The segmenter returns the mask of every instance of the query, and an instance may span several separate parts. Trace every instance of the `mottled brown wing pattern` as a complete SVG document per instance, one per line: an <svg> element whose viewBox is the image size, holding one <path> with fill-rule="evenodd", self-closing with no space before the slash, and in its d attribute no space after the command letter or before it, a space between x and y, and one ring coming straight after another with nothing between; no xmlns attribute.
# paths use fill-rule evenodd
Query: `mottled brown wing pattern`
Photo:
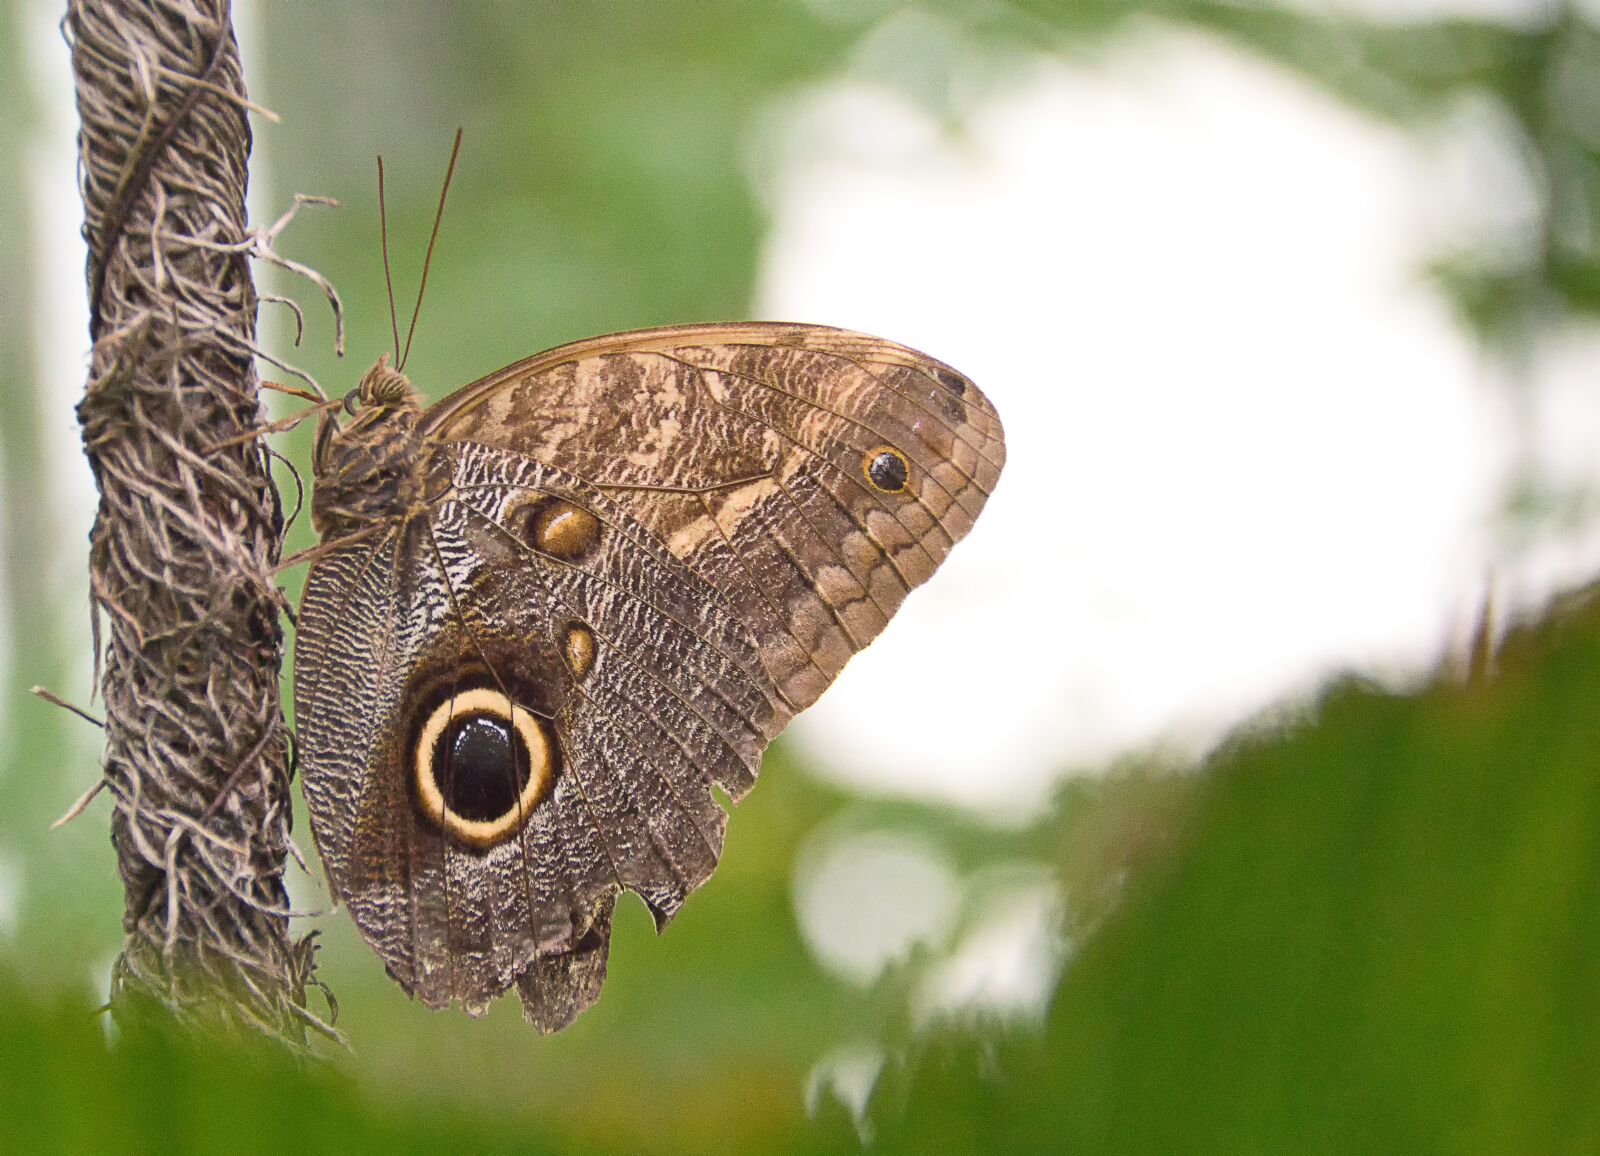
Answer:
<svg viewBox="0 0 1600 1156"><path fill-rule="evenodd" d="M584 951L602 969L611 902L621 887L637 891L663 925L716 865L727 817L709 790L714 783L738 798L752 785L773 713L753 641L720 597L666 552L606 494L539 463L485 447L459 444L442 451L454 482L452 494L376 549L357 545L317 562L302 610L303 677L297 692L303 745L316 753L319 773L306 779L320 850L342 897L396 978L431 1006L455 1000L480 1011L540 958ZM485 686L498 688L548 724L560 754L553 789L513 837L485 848L466 846L417 814L414 738L434 707ZM541 554L530 546L515 514L530 501L555 495L594 515L601 529L593 552L572 560ZM580 675L562 656L562 642L575 627L592 636L592 654ZM330 646L358 662L328 663L320 647ZM352 665L372 674L365 683L341 676ZM564 1000L571 977L549 994Z"/></svg>
<svg viewBox="0 0 1600 1156"><path fill-rule="evenodd" d="M851 332L806 326L730 325L640 331L561 348L468 386L427 413L423 428L436 439L480 442L555 464L609 490L668 548L726 596L756 636L780 707L780 720L814 702L850 656L876 636L911 588L926 580L976 518L1004 463L1003 433L993 407L969 381L951 368L893 343ZM863 470L866 457L882 446L904 453L910 472L903 493L881 492Z"/></svg>
<svg viewBox="0 0 1600 1156"><path fill-rule="evenodd" d="M753 785L764 746L881 630L909 590L927 578L971 525L998 477L1005 453L999 422L987 400L955 370L894 344L847 332L799 326L734 325L639 331L552 350L459 391L420 418L416 491L429 497L322 557L311 570L301 616L295 693L309 805L331 883L393 975L426 1003L480 1010L514 983L540 1029L558 1029L596 998L604 975L613 901L622 888L638 892L662 926L716 867L727 818L711 787L738 799ZM370 503L319 474L332 524ZM506 753L488 780L470 769L479 739ZM348 461L366 463L372 444L352 440ZM397 376L379 362L374 397Z"/></svg>

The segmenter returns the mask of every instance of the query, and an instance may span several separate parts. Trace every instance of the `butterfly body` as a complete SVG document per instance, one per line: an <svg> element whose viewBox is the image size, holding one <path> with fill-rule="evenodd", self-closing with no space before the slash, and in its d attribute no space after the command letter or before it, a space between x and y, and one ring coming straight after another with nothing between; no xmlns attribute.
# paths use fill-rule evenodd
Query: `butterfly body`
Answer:
<svg viewBox="0 0 1600 1156"><path fill-rule="evenodd" d="M343 429L324 413L319 425L314 464L313 526L325 541L376 528L421 512L428 462L427 446L416 430L422 413L421 398L401 373L388 367L386 354L371 368L344 404L357 420Z"/></svg>
<svg viewBox="0 0 1600 1156"><path fill-rule="evenodd" d="M1003 432L988 400L951 367L879 338L819 327L745 323L648 330L574 343L504 369L424 410L410 383L380 360L351 397L351 422L319 429L313 514L325 548L308 577L296 650L296 707L307 800L332 887L400 984L434 1007L454 1000L476 1013L515 983L528 1015L543 1031L561 1027L596 998L604 972L613 902L623 888L638 892L662 927L716 866L728 817L711 788L738 800L754 784L763 748L882 628L909 590L927 578L979 513L1004 463Z"/></svg>

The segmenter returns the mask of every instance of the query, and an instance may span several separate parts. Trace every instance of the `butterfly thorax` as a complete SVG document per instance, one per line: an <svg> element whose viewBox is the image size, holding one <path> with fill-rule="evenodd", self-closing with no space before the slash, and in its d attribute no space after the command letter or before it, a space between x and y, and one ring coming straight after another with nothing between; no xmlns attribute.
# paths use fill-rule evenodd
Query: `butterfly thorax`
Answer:
<svg viewBox="0 0 1600 1156"><path fill-rule="evenodd" d="M380 522L405 519L422 508L429 455L417 428L422 411L420 397L403 374L388 365L386 353L363 377L359 386L346 397L344 407L353 419L341 427L330 413L322 415L314 460L313 524L324 541L345 536Z"/></svg>

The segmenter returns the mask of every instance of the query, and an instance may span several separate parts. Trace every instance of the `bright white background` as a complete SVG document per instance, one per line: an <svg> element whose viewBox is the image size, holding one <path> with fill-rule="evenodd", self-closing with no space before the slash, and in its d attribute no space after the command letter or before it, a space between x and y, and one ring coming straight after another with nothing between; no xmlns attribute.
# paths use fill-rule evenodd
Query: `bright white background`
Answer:
<svg viewBox="0 0 1600 1156"><path fill-rule="evenodd" d="M1490 109L1468 103L1425 139L1367 120L1291 75L1201 36L1166 34L1131 41L1091 70L1044 65L986 104L957 143L903 100L879 88L845 82L795 102L760 313L835 323L891 335L962 367L993 398L1007 426L1010 462L988 510L966 544L795 730L846 782L955 800L1007 818L1033 810L1055 777L1153 746L1196 752L1240 720L1351 667L1392 681L1418 677L1464 642L1492 585L1498 611L1533 603L1594 565L1593 529L1532 548L1512 541L1504 511L1520 439L1532 445L1548 485L1589 485L1599 424L1589 390L1600 362L1592 335L1563 335L1513 391L1426 279L1426 262L1462 243L1515 245L1536 214L1539 194ZM875 253L871 278L858 276L861 251Z"/></svg>

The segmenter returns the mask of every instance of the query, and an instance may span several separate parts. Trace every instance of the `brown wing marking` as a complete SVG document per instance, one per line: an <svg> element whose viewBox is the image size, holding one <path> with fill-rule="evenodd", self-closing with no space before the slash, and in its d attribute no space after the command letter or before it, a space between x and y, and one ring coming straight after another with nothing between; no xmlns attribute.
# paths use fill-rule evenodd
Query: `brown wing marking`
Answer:
<svg viewBox="0 0 1600 1156"><path fill-rule="evenodd" d="M813 577L822 600L849 643L851 652L858 652L887 621L888 616L859 577L852 570L837 546L815 524L810 513L798 501L780 474L774 478L778 488L813 541L839 564L824 571L820 566ZM862 635L849 619L849 612L868 603L878 611L878 621ZM846 575L853 590L824 589L825 575L836 571ZM783 545L797 569L804 565L788 545Z"/></svg>
<svg viewBox="0 0 1600 1156"><path fill-rule="evenodd" d="M917 374L933 386L935 396L940 396L947 388L930 377L930 359L920 363L909 360L896 361L883 357L885 350L865 347L827 347L808 351L823 355L833 356L855 365L885 389L947 428L955 440L971 449L976 458L991 466L996 477L1003 464L1003 458L996 458L985 446L973 441L966 431L978 432L977 423L970 420L954 422L945 414L932 409L925 399L927 391L908 391L901 387L903 377L887 378L873 366L901 371L905 374ZM998 424L989 409L963 405L963 415L968 418L975 412L993 429L984 435L987 445L999 445ZM939 447L929 445L938 453Z"/></svg>
<svg viewBox="0 0 1600 1156"><path fill-rule="evenodd" d="M987 447L1003 447L999 424L992 408L964 375L945 364L896 343L852 331L811 326L805 340L792 347L803 351L829 355L851 362L927 416L942 421L992 469L992 475L982 488L991 488L1003 464L1003 452L998 456L971 440L966 430L983 435ZM964 420L953 422L929 405L930 396L948 403L951 386L936 375L953 380L961 386L959 410ZM887 380L871 366L914 374L929 383L931 390L903 389L904 377Z"/></svg>
<svg viewBox="0 0 1600 1156"><path fill-rule="evenodd" d="M896 510L870 489L863 480L811 446L801 442L774 422L723 402L707 386L707 396L713 405L748 418L771 430L798 451L806 454L808 463L816 463L841 478L846 484L861 493L898 523L904 531L904 536L894 541L884 541L881 531L874 532L863 518L835 491L813 478L859 532L875 544L903 587L902 595L884 615L885 623L906 593L922 581L910 577L900 565L897 548L921 553L930 573L937 564L918 533L906 526ZM722 372L677 359L673 359L704 376L711 372ZM854 568L835 549L835 555L859 581L864 580L858 570L860 560ZM743 375L736 375L760 384L759 379Z"/></svg>
<svg viewBox="0 0 1600 1156"><path fill-rule="evenodd" d="M660 655L654 669L682 670L684 677L708 692L727 713L722 722L714 722L703 713L707 706L694 708L737 754L741 764L752 774L759 766L759 747L768 740L768 726L745 705L730 699L724 671L694 666L695 653L677 656ZM753 688L764 688L764 676L754 673L737 654L731 653L724 642L711 637L657 600L629 588L604 573L580 567L554 558L543 558L543 563L585 575L617 597L634 603L700 640L713 655L743 676ZM564 498L590 514L630 544L645 550L649 541L642 531L616 520L617 511L596 494L582 495L568 491ZM460 500L474 493L502 494L507 491L546 492L546 486L508 481L455 487L455 493ZM459 504L493 523L504 539L522 550L523 544L485 513L464 500ZM637 564L657 565L668 556L656 542L652 554L636 556ZM730 725L747 735L742 744L729 729Z"/></svg>
<svg viewBox="0 0 1600 1156"><path fill-rule="evenodd" d="M625 639L606 629L603 624L583 619L598 643L616 655L642 680L668 696L678 707L694 716L713 744L726 752L728 769L740 776L731 780L721 775L701 781L708 790L713 780L739 798L755 780L746 755L718 722L709 717L701 706L659 673L662 668L675 669L670 664L636 660ZM542 566L578 569L563 560L546 557L532 550L497 520L463 502L462 508L481 521L529 561L528 571L554 605L563 608L572 619L582 619L577 608L538 572ZM684 738L679 732L669 732L670 739L692 764L725 764L705 749L692 751L684 745ZM720 698L732 710L736 709L712 683L696 680L695 684ZM650 695L646 718L667 707L657 695ZM579 692L589 698L588 685L604 685L592 677L574 685ZM753 721L745 720L753 736L760 736ZM681 678L697 678L693 674L681 670ZM597 653L595 670L600 670L600 657ZM584 572L599 582L601 577ZM715 846L720 847L720 829Z"/></svg>
<svg viewBox="0 0 1600 1156"><path fill-rule="evenodd" d="M806 444L806 448L845 473L872 502L895 518L930 558L929 568L913 585L925 579L938 564L931 559L935 551L941 560L953 545L970 528L987 495L981 493L969 498L975 479L969 466L964 466L952 455L958 444L957 430L941 415L929 414L933 421L899 422L893 431L882 424L896 416L884 410L873 423L766 378L735 367L686 362L702 373L740 380L760 388L758 393L744 392L751 404L759 407L765 398L774 408L771 417L740 408L739 413L776 428L785 416L796 429L807 428L805 412L793 416L784 412L784 398L795 407L827 414L843 430L816 430L822 445ZM944 509L937 509L923 496L920 486L908 492L922 512L921 520L900 494L892 501L868 488L856 470L843 468L828 451L845 451L838 456L856 461L866 452L885 443L911 455L922 475L944 495ZM790 374L802 386L829 374ZM949 446L939 444L926 432L932 426L943 430ZM930 543L927 536L936 532L944 541ZM954 471L955 477L947 481L942 471ZM739 395L735 390L725 390L730 399ZM832 355L801 351L818 358ZM862 372L881 386L879 378ZM900 394L885 387L882 392ZM852 430L859 436L844 436Z"/></svg>
<svg viewBox="0 0 1600 1156"><path fill-rule="evenodd" d="M411 975L417 971L414 934L416 894L408 877L387 888L382 872L360 870L366 863L351 854L354 846L388 847L397 832L365 817L370 811L362 802L373 788L362 727L356 727L356 741L340 743L352 718L360 722L366 712L360 708L370 688L381 684L389 670L395 636L391 611L396 595L398 567L392 559L386 569L388 583L376 602L362 585L388 546L398 555L399 539L397 530L373 543L354 572L338 574L346 558L334 553L319 560L308 575L296 639L296 721L308 766L315 766L323 773L303 778L308 804L321 820L312 827L335 900L344 900L380 955L393 965L403 953L411 957ZM325 660L326 651L364 623L378 628L372 637L380 645L368 683L334 686L325 675L335 668ZM320 586L332 580L346 591L333 606L323 607ZM358 596L366 594L370 613L363 616L354 611ZM373 918L374 908L398 915L399 919ZM325 644L306 653L305 642L320 638ZM319 615L329 620L325 630L314 626ZM345 669L356 671L360 664L343 664Z"/></svg>
<svg viewBox="0 0 1600 1156"><path fill-rule="evenodd" d="M649 536L643 528L617 519L618 509L602 500L600 494L593 493L582 496L568 491L566 497L601 520L657 564L669 558L675 566L683 566L710 590L722 596L720 589L693 566L673 556L659 540ZM731 709L737 711L764 740L769 741L787 720L787 713L776 724L763 722L750 716L748 711L727 699L719 682L713 679L705 682L706 686ZM544 492L545 485L497 479L494 483L457 485L454 491L458 496L478 491L498 492L508 488ZM758 678L740 657L731 653L723 642L705 637L706 644L719 656L738 669L748 678ZM645 599L643 605L685 630L704 637L672 610ZM772 679L760 647L751 642L761 672L759 686L767 687ZM599 573L590 575L626 597L637 597ZM624 490L632 487L588 483L597 491ZM738 620L731 605L725 609L730 619ZM775 710L778 705L768 693L768 702ZM531 465L543 465L524 458Z"/></svg>
<svg viewBox="0 0 1600 1156"><path fill-rule="evenodd" d="M697 760L679 732L662 728L652 712L639 710L640 686L648 682L675 695L650 672L649 664L631 662L625 649L601 627L601 632L612 645L602 650L600 662L611 662L611 679L621 677L615 663L621 663L634 674L633 693L606 698L590 688L609 688L609 681L593 676L573 684L577 697L592 708L581 717L576 710L563 734L568 767L588 803L593 826L606 838L622 882L641 892L662 921L675 911L688 891L708 877L719 852L724 815L706 789L700 809L687 804L656 752L678 748L692 767ZM550 561L533 557L504 526L495 526L529 563L520 570L542 587L544 604L570 613L579 609L560 596L541 571ZM674 703L680 726L696 720L722 745L728 757L720 763L741 765L740 751L697 711L683 712L691 706L679 698ZM470 626L477 613L464 609L471 595L455 590L455 613ZM630 764L649 773L631 776L617 758L622 751L631 752ZM692 833L702 850L697 854L677 833ZM486 516L460 501L448 505L481 518ZM643 855L637 836L642 834L656 854ZM561 567L592 581L596 577L579 567ZM715 818L715 836L706 830L703 819ZM595 773L606 777L604 786L588 780ZM448 577L452 568L441 558L438 563ZM655 735L655 741L641 741L640 735ZM593 628L601 624L584 615ZM624 725L618 711L630 716Z"/></svg>
<svg viewBox="0 0 1600 1156"><path fill-rule="evenodd" d="M584 1010L597 1000L605 977L611 930L613 900L608 897L598 905L586 930L577 938L571 951L536 957L517 978L517 986L527 1019L542 1033L551 1033L567 1026Z"/></svg>
<svg viewBox="0 0 1600 1156"><path fill-rule="evenodd" d="M724 366L704 365L673 354L662 352L656 355L668 358L695 370L704 377L712 374L744 381L759 387L766 392L789 400L796 404L825 414L842 424L864 432L868 436L852 440L830 435L831 444L860 453L882 444L894 444L909 451L906 434L915 435L931 455L931 461L919 456L919 461L930 481L937 485L952 505L958 502L960 493L969 487L962 486L953 492L930 466L949 462L949 456L920 432L921 423L914 423L907 431L891 434L859 418L785 388L779 383L742 370ZM713 401L723 408L729 408L772 429L794 445L801 446L837 467L837 463L817 447L802 442L764 416L722 403L712 391ZM954 540L942 524L941 515L928 508L929 521L944 534L948 546ZM890 505L862 483L863 491L890 512L897 512L899 507ZM931 415L954 438L959 435L946 419L938 415ZM919 538L926 531L907 526L908 531ZM794 423L803 426L803 418ZM852 360L848 364L859 365Z"/></svg>
<svg viewBox="0 0 1600 1156"><path fill-rule="evenodd" d="M792 615L784 614L768 587L752 569L747 558L731 537L744 522L743 516L734 518L734 529L730 530L712 503L713 496L769 482L776 484L776 474L769 474L759 478L702 487L645 486L617 483L591 482L597 489L689 497L695 499L703 513L739 564L749 586L770 609L772 623L794 643L794 651L799 663L811 667L810 671L789 670L786 674L770 666L774 657L765 645L758 648L757 655L767 674L770 683L791 714L814 700L815 694L808 698L804 689L797 694L793 684L798 678L803 686L815 686L818 694L832 677L824 663L817 657L815 645L800 637L793 626ZM801 567L793 571L803 581L793 589L804 592L809 576ZM683 560L703 579L713 585L704 573L694 566L692 553Z"/></svg>
<svg viewBox="0 0 1600 1156"><path fill-rule="evenodd" d="M596 621L589 621L590 628L602 644L590 676L574 683L574 691L591 706L610 739L609 748L630 747L638 766L648 768L659 787L652 795L639 796L647 806L641 810L628 776L612 765L616 760L603 756L593 763L582 756L578 744L588 740L575 720L567 739L572 745L572 767L611 770L631 806L627 813L640 819L679 886L663 888L646 873L618 871L619 881L643 892L660 920L675 912L685 895L710 875L719 855L726 816L708 792L712 780L728 782L727 769L745 770L743 753L695 704L653 670L650 662L634 661L631 648ZM546 602L577 618L586 617L545 578L540 569L553 563L593 578L578 568L536 554L493 518L464 504L463 510L482 520L525 558L525 571L542 588ZM686 766L704 771L704 763L713 762L724 769L720 774L692 776L690 782L699 789L698 806L687 802L655 752L675 748L682 754ZM669 809L683 815L705 854L686 848L673 835L673 828L661 829L657 817ZM687 745L685 731L661 726L659 716L674 713L699 751ZM613 682L624 679L627 692L613 693ZM708 740L725 753L718 759L706 746ZM637 731L650 732L655 741L640 742ZM607 744L602 743L599 755L607 755ZM590 798L606 794L589 791ZM735 779L734 788L746 786Z"/></svg>
<svg viewBox="0 0 1600 1156"><path fill-rule="evenodd" d="M555 738L563 753L563 762L586 819L585 825L593 837L593 844L605 861L609 878L599 896L579 897L570 884L574 875L588 878L594 875L579 853L571 855L577 869L557 871L552 874L564 901L565 931L558 929L554 940L533 916L535 912L543 915L551 904L538 901L533 884L535 870L529 851L536 829L531 816L521 835L490 851L488 857L507 856L513 844L521 861L520 888L501 888L508 892L519 891L527 913L521 923L529 928L532 948L520 942L511 944L509 952L498 953L495 968L497 986L491 995L497 995L508 986L511 978L523 970L577 949L573 945L592 921L584 913L601 901L608 909L613 895L628 882L621 857L601 816L595 793L586 787L567 735L558 718ZM436 531L434 535L435 557L448 587L455 615L472 638L474 651L503 694L515 699L515 693L473 625L474 616L489 622L490 614L474 612L471 593L458 591ZM445 502L435 509L434 525L445 527L453 510L480 519L483 515L464 502ZM461 552L469 556L473 550L463 527ZM473 871L498 880L501 874L491 871ZM492 900L494 909L503 913L508 905ZM473 864L470 857L458 856L465 868ZM565 844L575 844L569 828ZM604 944L598 962L604 968ZM509 967L497 962L508 957ZM564 668L561 677L571 680ZM517 927L515 915L509 923Z"/></svg>
<svg viewBox="0 0 1600 1156"><path fill-rule="evenodd" d="M938 565L925 538L935 531L944 539L936 545L942 558L971 524L974 512L954 531L945 524L945 515L928 504L919 491L909 493L926 517L922 525L908 524L907 515L911 513L904 501L887 499L870 488L855 470L846 469L822 449L832 448L849 452L855 458L879 445L890 444L905 449L903 438L899 439L835 409L807 400L757 376L739 371L684 362L704 376L712 374L747 381L770 393L790 400L797 405L828 414L843 424L864 431L868 436L851 441L836 435L825 435L828 444L821 447L802 442L771 418L721 401L711 390L713 403L756 421L841 473L871 502L890 516L904 528L910 543L918 547L928 563L928 574ZM917 457L917 463L929 481L938 487L948 501L946 512L960 500L938 475L937 467L949 461L937 454L931 462L922 457ZM925 576L909 582L914 586L925 580Z"/></svg>
<svg viewBox="0 0 1600 1156"><path fill-rule="evenodd" d="M632 747L645 765L649 765L662 784L673 796L677 809L688 815L694 828L710 854L710 866L714 866L720 852L722 831L719 826L714 835L708 835L700 825L695 809L685 805L672 780L654 761L648 745L641 745L628 729L619 725L615 707L602 704L588 688L607 685L603 678L590 677L573 682L573 689L605 716L626 744ZM628 650L596 624L590 623L590 630L639 676L665 691L684 709L695 715L739 766L743 766L740 751L698 709L645 665L628 658ZM569 565L563 562L538 555L500 523L463 503L461 508L487 523L528 560L526 571L544 590L552 604L561 606L571 617L579 617L575 610L538 571L543 564ZM704 757L703 752L690 752L678 731L662 730L651 711L637 713L634 721L648 727L680 750L691 766ZM724 814L707 793L709 810L725 821ZM677 858L663 847L662 855L674 864ZM597 656L593 675L601 671L601 658ZM618 884L629 882L619 871Z"/></svg>
<svg viewBox="0 0 1600 1156"><path fill-rule="evenodd" d="M481 1014L519 972L533 948L531 868L525 840L519 836L481 855L465 852L441 835L444 864L443 880L451 965L445 1002L454 997L471 1014ZM501 677L460 601L431 520L421 520L452 613L480 663L490 672L501 692L511 697L511 689ZM513 848L521 869L514 874L523 886L504 887L503 860L512 856L500 847ZM459 672L450 696L454 698L460 689ZM467 963L464 983L460 963Z"/></svg>
<svg viewBox="0 0 1600 1156"><path fill-rule="evenodd" d="M581 342L529 359L461 391L426 414L423 424L433 437L474 442L557 462L595 486L636 492L629 509L701 578L724 590L764 639L759 659L788 714L814 701L849 657L880 631L907 592L929 576L971 524L996 476L1003 446L988 401L960 374L900 346L855 334L810 327L755 324L667 328ZM893 445L913 461L913 486L893 497L865 484L864 459L879 445ZM761 458L767 465L766 486L729 487L730 471Z"/></svg>
<svg viewBox="0 0 1600 1156"><path fill-rule="evenodd" d="M929 515L929 525L919 530L907 526L896 506L871 490L861 477L837 465L831 456L801 442L772 419L724 402L706 385L706 395L711 404L743 415L771 430L807 458L805 463L836 475L901 527L905 534L896 541L884 533L881 519L875 532L836 490L822 483L814 472L796 468L791 478L815 483L850 525L877 545L880 562L858 552L852 560L844 557L851 538L845 537L845 548L834 544L833 537L820 531L779 472L775 479L788 501L824 548L852 577L855 588L874 602L880 612L874 619L851 629L843 614L853 600L842 592L821 599L849 637L850 650L826 671L831 677L849 656L875 638L908 591L930 573L955 541L918 493L915 497ZM799 571L821 590L823 565L810 570L791 545L780 542ZM899 582L899 590L881 588L879 593L869 593L868 586L882 570L881 562L887 562ZM921 556L920 577L910 577L901 566L896 546ZM746 373L734 375L784 395L805 406L811 404ZM679 358L670 358L704 377L710 373L728 373ZM937 529L946 541L937 543L939 558L930 553L926 538L931 529ZM867 448L886 442L881 432L868 431ZM825 407L812 406L848 422L853 420Z"/></svg>

